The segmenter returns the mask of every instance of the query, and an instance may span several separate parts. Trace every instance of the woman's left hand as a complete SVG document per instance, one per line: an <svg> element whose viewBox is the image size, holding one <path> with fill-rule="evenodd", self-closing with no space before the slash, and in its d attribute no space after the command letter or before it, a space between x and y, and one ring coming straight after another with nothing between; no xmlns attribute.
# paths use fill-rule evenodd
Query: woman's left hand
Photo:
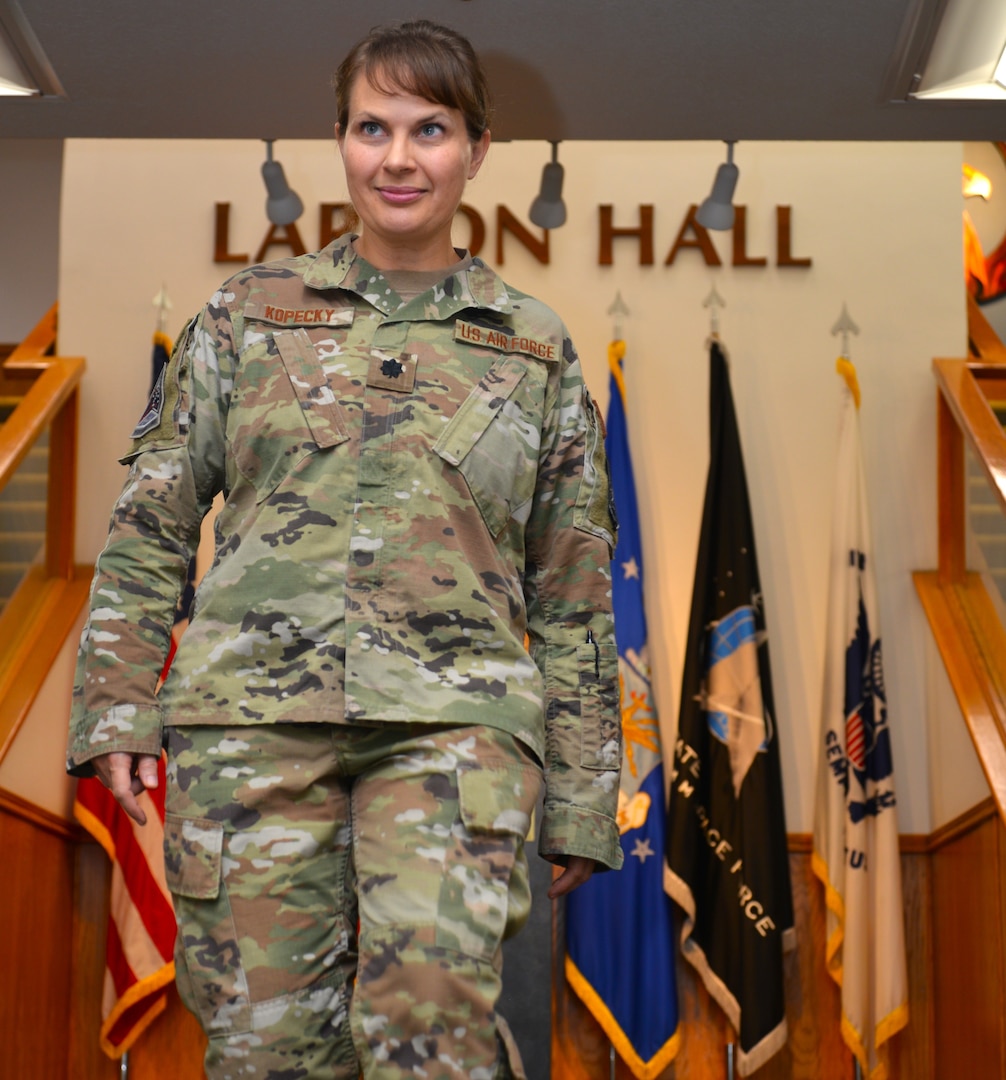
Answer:
<svg viewBox="0 0 1006 1080"><path fill-rule="evenodd" d="M549 899L555 899L572 891L588 880L593 872L595 864L593 859L572 855L567 857L566 865L559 877L554 880L548 891Z"/></svg>

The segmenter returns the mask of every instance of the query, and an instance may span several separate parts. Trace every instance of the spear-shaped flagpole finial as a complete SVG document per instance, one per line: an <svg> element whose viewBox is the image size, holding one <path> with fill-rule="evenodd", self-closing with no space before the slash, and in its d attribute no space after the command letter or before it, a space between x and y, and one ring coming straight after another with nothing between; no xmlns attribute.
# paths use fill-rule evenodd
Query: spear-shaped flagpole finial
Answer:
<svg viewBox="0 0 1006 1080"><path fill-rule="evenodd" d="M710 333L713 338L718 338L719 326L719 309L726 307L726 302L719 294L714 284L702 305L710 309Z"/></svg>
<svg viewBox="0 0 1006 1080"><path fill-rule="evenodd" d="M624 301L619 290L616 294L615 298L611 306L607 310L607 314L613 316L613 329L612 334L613 340L622 340L622 316L629 316L631 313Z"/></svg>
<svg viewBox="0 0 1006 1080"><path fill-rule="evenodd" d="M173 304L166 291L166 285L162 283L161 288L158 293L153 299L154 306L158 308L158 320L157 327L159 332L164 333L167 319L167 313L173 309Z"/></svg>
<svg viewBox="0 0 1006 1080"><path fill-rule="evenodd" d="M859 327L852 319L848 312L846 303L843 302L841 313L831 329L832 335L841 334L842 345L841 350L841 356L845 359L849 359L849 333L859 335Z"/></svg>

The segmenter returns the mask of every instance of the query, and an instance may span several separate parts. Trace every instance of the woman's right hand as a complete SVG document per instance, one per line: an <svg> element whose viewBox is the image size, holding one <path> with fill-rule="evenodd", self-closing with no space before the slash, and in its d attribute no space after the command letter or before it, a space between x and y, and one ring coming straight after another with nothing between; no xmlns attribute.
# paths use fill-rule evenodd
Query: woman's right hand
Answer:
<svg viewBox="0 0 1006 1080"><path fill-rule="evenodd" d="M113 752L93 758L92 764L101 783L108 788L124 811L139 825L145 825L147 818L136 797L145 790L150 790L158 787L158 757L153 755L125 752Z"/></svg>

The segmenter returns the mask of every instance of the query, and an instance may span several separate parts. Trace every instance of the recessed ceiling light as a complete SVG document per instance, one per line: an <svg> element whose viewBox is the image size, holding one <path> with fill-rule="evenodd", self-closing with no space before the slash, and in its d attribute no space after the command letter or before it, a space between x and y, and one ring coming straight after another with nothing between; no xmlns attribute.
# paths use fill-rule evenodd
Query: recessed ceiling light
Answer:
<svg viewBox="0 0 1006 1080"><path fill-rule="evenodd" d="M999 60L993 75L993 80L1001 87L1006 88L1006 48L1005 46Z"/></svg>
<svg viewBox="0 0 1006 1080"><path fill-rule="evenodd" d="M984 0L948 0L919 80L911 96L921 99L970 100L1006 100L1006 65L1003 60L1006 49L1006 4Z"/></svg>
<svg viewBox="0 0 1006 1080"><path fill-rule="evenodd" d="M0 96L65 97L65 92L38 39L16 0L0 0Z"/></svg>
<svg viewBox="0 0 1006 1080"><path fill-rule="evenodd" d="M28 76L4 34L0 31L0 96L28 96L41 94L41 90Z"/></svg>

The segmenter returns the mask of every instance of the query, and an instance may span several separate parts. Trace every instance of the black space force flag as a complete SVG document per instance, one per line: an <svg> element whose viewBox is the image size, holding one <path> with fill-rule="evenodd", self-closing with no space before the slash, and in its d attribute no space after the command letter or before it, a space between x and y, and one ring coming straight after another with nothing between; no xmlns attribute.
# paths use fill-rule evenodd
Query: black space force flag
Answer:
<svg viewBox="0 0 1006 1080"><path fill-rule="evenodd" d="M683 675L678 735L672 769L667 848L672 896L685 912L681 933L682 954L697 970L714 1000L721 1006L738 1035L738 1073L747 1077L784 1045L787 1036L783 978L783 951L795 942L779 754L764 614L743 462L725 356L715 340L710 350L710 460Z"/></svg>

